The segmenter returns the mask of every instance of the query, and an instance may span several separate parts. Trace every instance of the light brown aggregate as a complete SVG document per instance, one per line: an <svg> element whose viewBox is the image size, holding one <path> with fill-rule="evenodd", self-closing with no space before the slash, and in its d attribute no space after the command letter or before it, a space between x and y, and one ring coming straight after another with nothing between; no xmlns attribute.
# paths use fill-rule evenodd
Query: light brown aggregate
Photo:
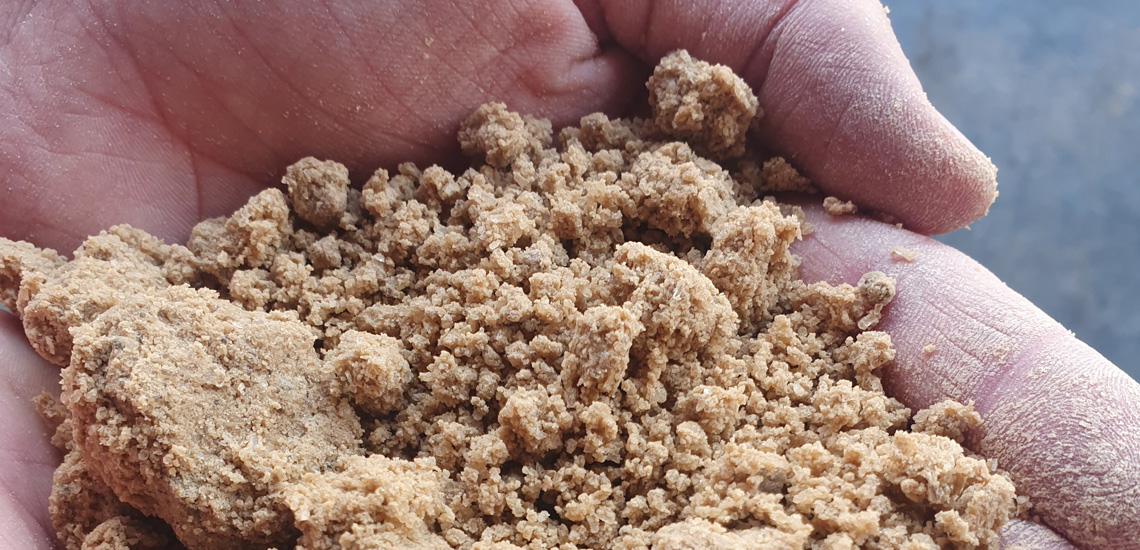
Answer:
<svg viewBox="0 0 1140 550"><path fill-rule="evenodd" d="M63 371L63 402L70 412L76 446L92 473L112 488L119 498L145 514L163 518L188 548L257 548L293 539L292 520L279 492L309 472L326 471L342 456L360 453L360 421L344 397L334 392L335 375L325 367L313 346L314 333L281 312L247 311L208 290L175 286L128 297L93 321L76 329L71 365Z"/></svg>
<svg viewBox="0 0 1140 550"><path fill-rule="evenodd" d="M830 215L835 216L855 214L858 210L857 206L852 201L844 201L832 196L824 197L823 204L824 210Z"/></svg>
<svg viewBox="0 0 1140 550"><path fill-rule="evenodd" d="M766 192L811 187L784 159L740 160L758 103L746 85L726 68L697 62L681 51L665 58L649 82L652 120L611 120L597 113L555 135L548 122L511 112L502 104L484 104L460 127L459 142L474 164L462 174L408 164L375 173L357 192L342 165L308 158L287 169L282 190L264 190L231 216L199 223L186 246L164 244L135 229L120 226L88 240L72 260L0 239L0 296L13 297L35 349L64 368L62 407L42 398L40 408L61 426L55 440L69 453L56 475L52 514L65 548L295 548L299 550L426 548L474 550L787 548L804 550L995 548L998 528L1019 511L1009 479L958 443L981 420L972 408L948 401L916 414L884 393L878 371L895 357L888 334L872 330L897 291L892 278L868 272L856 286L802 283L789 245L803 235L802 212L761 197ZM181 542L162 546L171 531Z"/></svg>
<svg viewBox="0 0 1140 550"><path fill-rule="evenodd" d="M759 112L758 101L746 83L725 66L713 65L694 59L683 49L663 57L648 82L650 106L654 108L654 121L658 129L671 138L690 142L698 152L715 160L722 160L740 157L744 152L746 144L746 132Z"/></svg>
<svg viewBox="0 0 1140 550"><path fill-rule="evenodd" d="M0 239L0 305L12 312L17 312L18 293L24 274L44 273L52 271L66 263L66 259L53 250L37 248L30 243L20 241L16 242L5 239Z"/></svg>

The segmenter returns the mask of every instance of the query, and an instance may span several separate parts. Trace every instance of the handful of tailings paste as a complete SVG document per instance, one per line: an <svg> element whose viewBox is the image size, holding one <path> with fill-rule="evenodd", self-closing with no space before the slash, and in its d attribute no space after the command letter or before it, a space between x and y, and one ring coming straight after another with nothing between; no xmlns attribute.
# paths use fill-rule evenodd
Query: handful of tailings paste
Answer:
<svg viewBox="0 0 1140 550"><path fill-rule="evenodd" d="M996 547L996 530L1022 507L1009 478L960 446L962 433L982 421L971 407L948 401L915 414L884 392L877 373L894 355L888 335L871 330L896 291L892 279L870 272L855 286L802 283L789 245L807 231L802 212L764 197L767 192L810 188L809 182L780 157L758 162L746 154L748 129L762 115L748 86L729 70L676 52L663 59L648 84L653 119L613 120L596 113L554 135L549 122L510 112L501 104L484 104L463 123L458 138L473 167L461 174L404 164L393 174L380 169L357 191L342 164L308 158L288 167L283 189L265 189L230 217L202 221L185 246L164 243L138 229L119 225L87 240L69 261L52 251L0 238L0 300L20 316L30 342L43 357L62 367L62 398L41 397L40 410L59 425L54 441L67 455L56 472L49 510L65 549L555 549L963 549Z"/></svg>

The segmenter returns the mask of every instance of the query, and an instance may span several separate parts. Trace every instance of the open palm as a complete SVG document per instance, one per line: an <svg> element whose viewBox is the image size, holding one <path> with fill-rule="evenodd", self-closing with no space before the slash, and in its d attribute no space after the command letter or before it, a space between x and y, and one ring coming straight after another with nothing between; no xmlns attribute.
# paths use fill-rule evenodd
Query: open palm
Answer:
<svg viewBox="0 0 1140 550"><path fill-rule="evenodd" d="M873 0L655 2L643 0L458 1L195 3L44 0L0 5L0 235L70 252L87 235L117 223L130 223L169 240L183 240L197 220L230 212L253 193L278 179L283 167L305 154L341 160L359 176L406 159L424 163L456 160L455 128L476 105L493 100L564 126L595 110L621 115L640 102L644 78L655 59L678 47L733 68L755 88L765 114L758 130L759 145L785 155L829 192L892 215L918 234L948 232L982 215L994 197L993 165L931 107L897 45L881 6ZM1015 477L1044 520L1075 543L1088 548L1130 548L1140 537L1140 387L961 254L915 234L865 220L828 220L814 212L816 231L800 248L807 278L847 281L872 268L898 276L900 295L885 323L899 346L899 359L886 379L908 406L921 407L947 397L975 401L990 422L971 436L974 449L997 458ZM30 403L33 395L57 385L58 370L35 358L13 316L0 313L0 452L0 543L10 548L52 548L55 544L46 508L51 472L58 460ZM1023 522L1006 531L1006 542L1068 545L1048 529ZM914 264L890 263L888 250L896 244L920 251ZM945 353L924 354L920 348L936 339Z"/></svg>

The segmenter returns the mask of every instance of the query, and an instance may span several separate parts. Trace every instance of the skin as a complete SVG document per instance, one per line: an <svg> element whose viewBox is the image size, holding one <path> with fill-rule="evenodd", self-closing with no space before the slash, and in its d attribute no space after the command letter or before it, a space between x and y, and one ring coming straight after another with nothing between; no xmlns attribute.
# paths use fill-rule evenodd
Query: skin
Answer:
<svg viewBox="0 0 1140 550"><path fill-rule="evenodd" d="M753 85L766 115L757 130L759 145L789 158L827 192L892 215L915 233L868 220L830 218L809 207L815 229L799 246L805 279L854 282L865 270L880 269L899 278L899 296L884 321L899 346L898 360L885 377L893 392L914 408L948 397L974 401L989 422L970 435L970 445L1012 472L1045 524L1013 523L1003 534L1004 544L1045 548L1126 549L1140 539L1140 386L965 256L919 235L951 231L983 215L994 196L995 168L926 101L878 3L872 0L647 2L643 0L458 1L198 3L41 0L0 4L0 235L70 252L89 233L127 222L173 242L185 239L194 222L234 210L256 191L278 180L284 166L305 155L342 160L358 178L400 161L458 162L455 128L476 105L494 99L562 126L598 109L619 116L643 99L643 81L658 57L683 46L696 57L729 65ZM35 416L30 397L57 386L58 370L33 355L14 316L0 312L0 453L0 547L46 549L55 545L46 506L52 471L60 458L47 441L48 427ZM889 248L899 244L920 253L914 263L889 261ZM933 341L939 350L927 355L920 348Z"/></svg>

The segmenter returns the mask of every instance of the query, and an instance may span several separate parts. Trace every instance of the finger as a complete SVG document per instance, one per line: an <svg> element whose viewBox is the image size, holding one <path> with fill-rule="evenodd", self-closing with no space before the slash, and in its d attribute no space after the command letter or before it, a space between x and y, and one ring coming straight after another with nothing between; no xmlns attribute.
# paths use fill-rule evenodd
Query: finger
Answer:
<svg viewBox="0 0 1140 550"><path fill-rule="evenodd" d="M39 358L26 343L20 321L10 313L0 309L0 419L0 477L0 548L46 549L55 547L55 531L48 516L48 497L51 489L52 475L61 458L50 442L50 427L36 412L33 398L46 390L58 394L58 370Z"/></svg>
<svg viewBox="0 0 1140 550"><path fill-rule="evenodd" d="M306 155L342 160L359 178L400 162L432 163L458 159L457 125L481 103L498 100L517 110L566 125L593 111L620 111L645 80L638 63L618 48L602 49L572 1L364 1L227 3L155 2L128 6L121 2L36 2L8 43L0 42L0 204L0 234L64 251L73 250L83 237L118 223L129 223L164 238L181 241L200 218L230 213L251 194L278 179L285 166Z"/></svg>
<svg viewBox="0 0 1140 550"><path fill-rule="evenodd" d="M728 65L744 76L757 92L764 115L758 130L765 145L783 154L828 193L857 202L861 206L890 213L914 231L931 235L954 230L984 215L995 196L996 167L930 104L893 34L882 5L875 0L763 1L734 0L681 2L579 0L588 20L604 20L617 42L652 63L673 49L686 48L696 57Z"/></svg>
<svg viewBox="0 0 1140 550"><path fill-rule="evenodd" d="M804 260L801 272L805 279L853 283L865 271L880 270L897 279L898 294L879 328L891 334L898 353L895 363L884 371L884 382L890 392L912 408L923 408L947 397L972 402L984 418L983 426L969 435L967 442L975 451L998 460L1050 527L1087 548L1132 550L1140 536L1140 385L964 254L928 238L860 217L830 217L814 206L807 211L814 230L796 249ZM912 262L893 260L890 250L899 245L918 254Z"/></svg>
<svg viewBox="0 0 1140 550"><path fill-rule="evenodd" d="M1031 522L1020 520L1013 520L1005 525L999 533L1000 539L1000 548L1007 550L1077 550L1071 543L1047 527Z"/></svg>

